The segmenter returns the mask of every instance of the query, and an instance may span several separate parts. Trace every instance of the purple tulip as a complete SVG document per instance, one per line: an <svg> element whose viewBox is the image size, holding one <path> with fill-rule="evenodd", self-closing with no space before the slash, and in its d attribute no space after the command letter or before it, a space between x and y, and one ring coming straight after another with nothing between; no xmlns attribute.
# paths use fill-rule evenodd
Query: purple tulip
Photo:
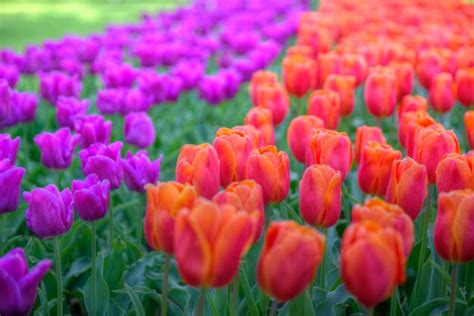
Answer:
<svg viewBox="0 0 474 316"><path fill-rule="evenodd" d="M41 96L48 101L53 105L56 105L59 96L66 96L79 98L82 88L82 84L80 80L76 77L70 76L64 73L56 71L40 74L40 88Z"/></svg>
<svg viewBox="0 0 474 316"><path fill-rule="evenodd" d="M241 75L237 72L231 69L226 69L228 70L222 70L219 75L223 80L225 84L225 97L226 99L230 99L234 97L237 93L239 91L241 80Z"/></svg>
<svg viewBox="0 0 474 316"><path fill-rule="evenodd" d="M52 54L51 54L50 50L40 47L30 46L25 49L24 61L22 65L22 72L29 73L33 73L37 71L48 71L52 69L54 63Z"/></svg>
<svg viewBox="0 0 474 316"><path fill-rule="evenodd" d="M155 140L155 131L154 127L153 122L149 116L144 112L137 112L126 115L125 119L124 130L124 135L125 141L129 144L135 145L140 148L145 148L153 144Z"/></svg>
<svg viewBox="0 0 474 316"><path fill-rule="evenodd" d="M102 143L107 144L110 142L112 125L112 121L106 121L103 116L97 115L86 115L79 118L74 122L75 127L75 131L81 135L81 147L86 148L93 144L98 143Z"/></svg>
<svg viewBox="0 0 474 316"><path fill-rule="evenodd" d="M9 159L13 165L16 161L16 158L17 154L20 144L20 137L16 137L13 140L9 134L0 134L0 160L7 159Z"/></svg>
<svg viewBox="0 0 474 316"><path fill-rule="evenodd" d="M25 172L25 169L20 167L15 167L12 162L8 159L4 159L0 161L0 193L1 197L0 202L0 214L11 212L15 211L18 207L21 185L22 178Z"/></svg>
<svg viewBox="0 0 474 316"><path fill-rule="evenodd" d="M16 66L12 65L2 64L0 64L0 79L5 79L8 83L11 88L15 87L20 77L20 74Z"/></svg>
<svg viewBox="0 0 474 316"><path fill-rule="evenodd" d="M6 121L10 116L12 111L11 96L11 92L10 87L8 83L5 79L0 79L0 123L1 125L2 121Z"/></svg>
<svg viewBox="0 0 474 316"><path fill-rule="evenodd" d="M106 88L130 88L133 84L135 80L136 76L136 71L131 65L127 64L115 64L117 65L106 68L102 76L102 79Z"/></svg>
<svg viewBox="0 0 474 316"><path fill-rule="evenodd" d="M60 192L56 185L51 184L43 188L36 188L29 192L24 192L23 196L28 206L26 213L26 223L30 230L36 235L41 238L46 238L58 236L63 234L69 230L74 219L73 204L73 199L71 191L67 188Z"/></svg>
<svg viewBox="0 0 474 316"><path fill-rule="evenodd" d="M78 144L80 140L80 135L71 135L71 130L66 127L58 130L55 133L43 132L34 137L34 141L40 149L41 155L41 160L44 166L51 169L67 169L71 164L75 148Z"/></svg>
<svg viewBox="0 0 474 316"><path fill-rule="evenodd" d="M27 315L31 309L36 299L37 292L37 288L44 276L52 266L52 260L42 260L38 262L34 268L28 271L27 259L22 248L14 248L4 255L0 260L0 298L0 314L5 316L20 315Z"/></svg>
<svg viewBox="0 0 474 316"><path fill-rule="evenodd" d="M202 63L194 61L184 61L186 62L181 62L175 66L175 67L172 71L173 75L181 79L183 88L184 90L188 90L192 89L197 86L203 75L205 71L204 66Z"/></svg>
<svg viewBox="0 0 474 316"><path fill-rule="evenodd" d="M99 177L93 173L87 176L85 180L72 180L72 188L74 199L74 206L80 218L85 221L94 221L103 218L106 214L109 208L110 190L110 184L108 180L100 181Z"/></svg>
<svg viewBox="0 0 474 316"><path fill-rule="evenodd" d="M110 182L110 186L112 190L119 188L123 177L123 173L120 161L121 150L123 145L122 142L115 142L107 146L106 144L98 143L92 145L86 149L84 149L79 152L79 156L81 160L81 168L85 176L94 173L102 180L107 180Z"/></svg>
<svg viewBox="0 0 474 316"><path fill-rule="evenodd" d="M201 81L199 85L199 98L206 101L212 105L216 105L220 103L224 100L225 96L226 83L222 79L219 75L212 75L210 76L205 76Z"/></svg>
<svg viewBox="0 0 474 316"><path fill-rule="evenodd" d="M80 100L76 98L72 97L66 97L60 96L57 101L56 118L59 126L64 127L74 128L74 123L76 119L84 115L88 112L89 106L89 100Z"/></svg>
<svg viewBox="0 0 474 316"><path fill-rule="evenodd" d="M140 151L134 155L130 152L127 152L126 158L122 159L122 163L125 183L130 190L138 192L145 192L144 186L148 183L154 184L159 180L160 170L160 164L163 158L162 154L155 161L150 161L149 157L146 151Z"/></svg>
<svg viewBox="0 0 474 316"><path fill-rule="evenodd" d="M120 112L121 95L118 89L106 89L98 91L97 97L97 107L101 114L114 114Z"/></svg>
<svg viewBox="0 0 474 316"><path fill-rule="evenodd" d="M31 122L35 120L38 104L38 97L34 94L25 92L21 92L13 91L12 94L12 109L14 113L15 119L16 122L20 122L25 123Z"/></svg>
<svg viewBox="0 0 474 316"><path fill-rule="evenodd" d="M97 101L97 106L99 110L102 114L112 114L119 113L123 115L132 112L144 111L148 111L151 104L151 97L146 96L141 90L135 89L131 89L121 88L119 89L107 89L99 91Z"/></svg>

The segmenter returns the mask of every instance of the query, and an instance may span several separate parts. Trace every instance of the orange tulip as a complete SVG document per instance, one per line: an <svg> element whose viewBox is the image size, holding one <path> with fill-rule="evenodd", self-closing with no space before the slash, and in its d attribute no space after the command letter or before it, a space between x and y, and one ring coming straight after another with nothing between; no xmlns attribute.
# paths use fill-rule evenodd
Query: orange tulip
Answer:
<svg viewBox="0 0 474 316"><path fill-rule="evenodd" d="M356 81L355 77L348 75L344 75L330 74L324 83L323 89L331 90L338 93L340 98L341 106L341 116L348 116L353 112L355 99L355 87Z"/></svg>
<svg viewBox="0 0 474 316"><path fill-rule="evenodd" d="M354 223L369 220L377 223L383 227L390 227L399 232L403 242L403 249L406 260L408 258L412 248L414 240L414 224L411 218L405 213L401 207L395 204L388 203L378 198L372 198L365 201L363 205L354 205L352 209L352 222Z"/></svg>
<svg viewBox="0 0 474 316"><path fill-rule="evenodd" d="M466 111L464 117L464 122L468 143L471 149L474 149L474 111Z"/></svg>
<svg viewBox="0 0 474 316"><path fill-rule="evenodd" d="M180 211L176 219L174 241L175 255L178 270L185 283L197 287L222 287L230 283L237 273L240 260L246 253L254 239L258 215L258 210L251 214L244 210L238 210L233 206L229 204L222 206L202 198L197 200L192 208L185 208Z"/></svg>
<svg viewBox="0 0 474 316"><path fill-rule="evenodd" d="M342 180L341 173L326 165L312 165L306 169L300 182L299 187L299 203L301 215L306 222L312 225L325 227L329 227L334 225L340 217L341 209Z"/></svg>
<svg viewBox="0 0 474 316"><path fill-rule="evenodd" d="M445 113L450 111L454 107L456 100L456 87L452 75L449 73L442 72L435 75L432 80L430 87L429 94L429 99L432 106L434 110L441 113Z"/></svg>
<svg viewBox="0 0 474 316"><path fill-rule="evenodd" d="M275 134L272 116L272 112L266 108L260 107L252 107L248 112L245 118L245 124L251 125L258 129L262 136L264 145L275 145Z"/></svg>
<svg viewBox="0 0 474 316"><path fill-rule="evenodd" d="M325 237L312 228L306 226L302 226L292 221L272 222L267 231L257 267L257 281L262 291L282 302L289 300L295 297L305 289L311 282L314 278L324 253L325 245Z"/></svg>
<svg viewBox="0 0 474 316"><path fill-rule="evenodd" d="M369 194L384 196L386 192L391 169L392 163L395 159L399 159L403 156L398 150L394 150L389 144L382 144L373 141L369 141L362 150L360 163L358 171L358 180L359 186L364 193Z"/></svg>
<svg viewBox="0 0 474 316"><path fill-rule="evenodd" d="M292 55L284 58L282 62L282 72L283 80L285 83L286 88L290 94L298 98L302 98L304 96L310 91L315 88L316 82L316 63L310 58L300 55Z"/></svg>
<svg viewBox="0 0 474 316"><path fill-rule="evenodd" d="M176 182L163 182L155 185L150 184L146 185L147 199L147 205L144 224L144 230L145 238L149 246L155 250L161 250L172 255L174 251L173 242L175 219L178 213L181 208L191 208L197 198L197 194L193 186Z"/></svg>
<svg viewBox="0 0 474 316"><path fill-rule="evenodd" d="M275 126L279 125L285 118L289 110L290 103L289 102L289 98L287 93L283 86L278 83L274 84L266 84L258 87L256 91L256 103L258 107L263 107L271 110L273 122Z"/></svg>
<svg viewBox="0 0 474 316"><path fill-rule="evenodd" d="M264 70L259 70L255 72L254 72L250 81L249 86L249 90L250 98L254 106L258 106L257 99L257 92L259 87L266 84L274 84L278 83L278 78L276 73L270 71Z"/></svg>
<svg viewBox="0 0 474 316"><path fill-rule="evenodd" d="M416 67L416 72L421 85L426 89L429 90L432 78L438 73L445 71L447 67L447 61L446 52L436 48L434 49L428 49L420 53L418 59Z"/></svg>
<svg viewBox="0 0 474 316"><path fill-rule="evenodd" d="M403 252L403 242L399 232L390 227L384 227L372 221L369 220L351 224L345 231L343 236L341 248L341 277L347 289L362 303L368 307L372 307L383 301L389 297L395 288L405 280L405 256Z"/></svg>
<svg viewBox="0 0 474 316"><path fill-rule="evenodd" d="M426 98L416 95L417 96L411 95L407 95L402 98L402 99L399 105L398 110L398 115L399 121L404 113L420 111L424 111L427 112L428 110L428 104Z"/></svg>
<svg viewBox="0 0 474 316"><path fill-rule="evenodd" d="M220 183L222 187L225 187L234 181L243 180L245 175L245 169L248 157L253 148L252 139L243 132L234 130L227 128L220 128L217 132L213 145L217 153L220 163Z"/></svg>
<svg viewBox="0 0 474 316"><path fill-rule="evenodd" d="M368 67L367 63L365 59L362 55L356 54L344 54L341 58L341 74L353 76L355 79L355 85L358 86L364 81L367 75L368 71Z"/></svg>
<svg viewBox="0 0 474 316"><path fill-rule="evenodd" d="M234 131L239 131L243 133L248 136L251 140L252 144L252 148L256 148L261 147L265 145L263 136L261 132L254 126L249 124L245 125L234 126L232 129Z"/></svg>
<svg viewBox="0 0 474 316"><path fill-rule="evenodd" d="M232 204L237 210L242 209L252 214L257 210L259 215L255 234L254 243L258 240L263 230L264 218L264 206L262 189L260 185L253 180L243 180L243 181L231 183L224 191L217 193L212 200L222 206L225 204Z"/></svg>
<svg viewBox="0 0 474 316"><path fill-rule="evenodd" d="M385 196L387 202L397 204L414 220L415 220L423 208L423 204L427 194L427 190L428 180L426 168L425 166L418 163L411 158L407 157L403 159L398 159L393 162Z"/></svg>
<svg viewBox="0 0 474 316"><path fill-rule="evenodd" d="M326 128L331 129L337 129L340 119L341 106L340 102L340 98L338 93L331 90L321 89L312 92L309 97L308 102L308 114L311 115L316 116L323 120Z"/></svg>
<svg viewBox="0 0 474 316"><path fill-rule="evenodd" d="M408 156L413 157L414 146L416 133L419 129L431 126L435 126L437 124L435 120L430 116L428 112L421 110L414 112L408 112L402 115L401 119L399 123L398 136L401 146L404 147Z"/></svg>
<svg viewBox="0 0 474 316"><path fill-rule="evenodd" d="M317 55L316 54L314 50L311 46L307 45L300 45L296 44L298 45L291 46L287 49L286 54L286 55L291 57L296 55L305 57L309 58L313 58Z"/></svg>
<svg viewBox="0 0 474 316"><path fill-rule="evenodd" d="M274 202L278 203L285 199L288 193L290 181L289 177L290 169L288 155L282 151L278 152L278 149L274 146L266 146L253 151L249 157L246 168L246 178L255 180L262 187L264 200L265 203Z"/></svg>
<svg viewBox="0 0 474 316"><path fill-rule="evenodd" d="M211 199L218 191L220 182L219 177L219 159L216 151L210 144L204 143L206 144L197 145L187 144L182 147L179 154L176 165L176 181L183 183L190 183L195 187L198 194Z"/></svg>
<svg viewBox="0 0 474 316"><path fill-rule="evenodd" d="M452 153L445 155L443 159L439 163L436 169L436 183L438 192L447 192L456 190L469 189L474 190L474 150L464 155L457 153Z"/></svg>
<svg viewBox="0 0 474 316"><path fill-rule="evenodd" d="M435 249L442 258L448 261L462 263L474 260L474 227L474 190L458 190L457 191L445 192L440 193L438 197L438 211L434 226L434 239Z"/></svg>
<svg viewBox="0 0 474 316"><path fill-rule="evenodd" d="M325 81L327 77L331 74L339 74L341 66L341 58L339 54L332 52L326 53L319 53L317 56L317 87L322 88Z"/></svg>
<svg viewBox="0 0 474 316"><path fill-rule="evenodd" d="M304 115L296 117L292 120L288 128L287 133L287 141L290 149L296 159L304 164L306 156L306 152L310 138L312 134L313 129L321 128L324 127L324 122L319 118L314 116L308 115Z"/></svg>
<svg viewBox="0 0 474 316"><path fill-rule="evenodd" d="M415 74L413 65L409 62L393 61L388 66L395 70L395 74L397 85L397 99L400 100L404 97L410 94L413 89L414 83L414 78Z"/></svg>
<svg viewBox="0 0 474 316"><path fill-rule="evenodd" d="M316 130L310 141L308 151L307 149L306 165L309 166L313 164L325 164L330 166L334 169L340 171L343 179L345 179L350 171L352 164L352 147L351 142L347 134L321 128L321 129Z"/></svg>
<svg viewBox="0 0 474 316"><path fill-rule="evenodd" d="M395 73L392 68L384 67L376 67L371 70L367 78L364 94L364 98L368 111L373 115L379 118L383 118L392 115L395 109L398 94L397 85L397 81Z"/></svg>
<svg viewBox="0 0 474 316"><path fill-rule="evenodd" d="M327 29L317 27L317 26L312 23L300 23L298 27L297 42L298 45L307 45L312 47L316 53L324 53L328 51L332 45L333 39L330 33Z"/></svg>
<svg viewBox="0 0 474 316"><path fill-rule="evenodd" d="M458 98L461 104L467 107L474 105L474 65L469 68L459 69L456 73L456 84L458 91Z"/></svg>
<svg viewBox="0 0 474 316"><path fill-rule="evenodd" d="M355 158L357 163L359 163L361 155L363 148L367 145L369 141L373 141L377 142L381 144L385 144L387 143L382 131L379 127L374 127L363 125L356 128L355 147Z"/></svg>

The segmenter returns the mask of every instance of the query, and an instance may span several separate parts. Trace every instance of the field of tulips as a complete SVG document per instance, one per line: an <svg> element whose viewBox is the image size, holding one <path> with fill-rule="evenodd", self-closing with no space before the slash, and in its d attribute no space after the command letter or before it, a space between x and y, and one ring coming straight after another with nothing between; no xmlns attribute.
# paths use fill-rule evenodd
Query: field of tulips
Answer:
<svg viewBox="0 0 474 316"><path fill-rule="evenodd" d="M474 82L474 5L457 0L432 1L428 0L322 0L316 9L308 0L196 0L193 4L167 12L143 13L140 22L110 26L103 32L84 37L72 35L26 47L20 54L12 49L0 49L0 315L252 315L474 315L474 150Z"/></svg>

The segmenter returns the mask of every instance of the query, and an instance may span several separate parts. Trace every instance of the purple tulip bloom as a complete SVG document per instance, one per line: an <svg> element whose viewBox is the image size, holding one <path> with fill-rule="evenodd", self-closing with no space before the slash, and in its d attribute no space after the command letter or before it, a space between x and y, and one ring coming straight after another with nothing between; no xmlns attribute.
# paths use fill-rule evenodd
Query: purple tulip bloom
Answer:
<svg viewBox="0 0 474 316"><path fill-rule="evenodd" d="M73 199L71 191L67 188L60 192L56 185L51 184L43 188L36 188L29 192L24 192L23 196L28 206L26 213L26 223L30 230L36 235L41 238L46 238L58 236L63 234L69 230L74 220L73 203Z"/></svg>
<svg viewBox="0 0 474 316"><path fill-rule="evenodd" d="M59 126L64 127L74 128L74 123L76 119L84 115L88 112L89 106L89 100L80 100L76 98L72 97L64 97L62 96L58 98L56 113L56 119Z"/></svg>
<svg viewBox="0 0 474 316"><path fill-rule="evenodd" d="M28 271L27 259L22 248L14 248L0 258L0 298L0 314L5 316L18 315L27 315L33 306L36 299L37 292L37 288L44 276L52 266L52 260L42 260L37 263L35 267Z"/></svg>
<svg viewBox="0 0 474 316"><path fill-rule="evenodd" d="M10 87L8 83L5 79L0 79L0 124L4 121L6 121L10 116L12 111L11 96L11 92Z"/></svg>
<svg viewBox="0 0 474 316"><path fill-rule="evenodd" d="M133 84L136 78L136 71L131 65L127 64L115 64L117 65L106 68L102 76L102 81L103 79L104 85L108 88L130 88Z"/></svg>
<svg viewBox="0 0 474 316"><path fill-rule="evenodd" d="M38 97L34 94L25 92L21 92L13 91L12 94L12 107L15 123L18 122L26 123L34 121L36 115L38 104Z"/></svg>
<svg viewBox="0 0 474 316"><path fill-rule="evenodd" d="M201 81L199 85L199 98L206 101L212 105L216 105L220 103L224 100L225 96L226 83L222 79L219 75L212 75L210 76L205 76Z"/></svg>
<svg viewBox="0 0 474 316"><path fill-rule="evenodd" d="M93 144L98 143L102 143L107 144L110 142L112 125L112 121L106 121L103 116L97 115L86 115L75 120L75 131L81 135L81 147L86 148Z"/></svg>
<svg viewBox="0 0 474 316"><path fill-rule="evenodd" d="M25 172L25 169L20 167L15 167L12 162L8 159L4 159L0 161L0 193L1 197L0 202L0 214L11 212L15 211L18 207L21 185L21 181L23 176Z"/></svg>
<svg viewBox="0 0 474 316"><path fill-rule="evenodd" d="M120 114L124 115L129 113L134 112L148 111L151 105L151 98L146 96L141 90L137 89L123 89L121 92L121 100L119 108Z"/></svg>
<svg viewBox="0 0 474 316"><path fill-rule="evenodd" d="M107 146L106 144L98 143L92 145L86 149L84 149L79 152L79 156L81 160L81 168L85 176L94 173L102 180L107 180L110 182L110 186L112 190L119 188L123 177L123 173L120 161L121 150L123 145L122 142L115 142Z"/></svg>
<svg viewBox="0 0 474 316"><path fill-rule="evenodd" d="M53 71L54 72L44 73L40 74L40 88L41 96L55 106L59 96L67 96L79 98L82 89L82 85L81 81L77 78L66 74L61 72Z"/></svg>
<svg viewBox="0 0 474 316"><path fill-rule="evenodd" d="M110 192L110 184L108 180L100 181L99 177L93 173L87 176L85 180L72 180L72 188L74 199L74 206L80 218L85 221L94 221L103 218L106 214L109 208Z"/></svg>
<svg viewBox="0 0 474 316"><path fill-rule="evenodd" d="M19 71L17 67L13 65L1 64L0 62L0 79L5 79L8 83L11 88L15 88L16 85L20 77L20 75Z"/></svg>
<svg viewBox="0 0 474 316"><path fill-rule="evenodd" d="M97 97L97 107L101 114L112 114L119 113L120 111L121 95L118 89L105 89L98 91Z"/></svg>
<svg viewBox="0 0 474 316"><path fill-rule="evenodd" d="M149 157L146 151L140 151L134 155L131 152L127 152L126 158L122 159L122 163L125 183L130 190L138 192L145 192L144 186L148 183L154 184L159 180L160 172L160 164L163 158L162 154L155 161L150 161Z"/></svg>
<svg viewBox="0 0 474 316"><path fill-rule="evenodd" d="M0 134L0 160L6 159L10 160L12 164L15 164L16 160L17 153L20 145L20 137L16 137L13 140L9 134Z"/></svg>
<svg viewBox="0 0 474 316"><path fill-rule="evenodd" d="M41 160L44 166L51 169L67 169L71 164L75 148L78 144L80 140L80 135L71 135L71 130L66 127L58 130L55 133L43 132L34 137L34 141L40 149L41 155Z"/></svg>
<svg viewBox="0 0 474 316"><path fill-rule="evenodd" d="M126 115L125 119L124 130L124 135L125 141L129 144L135 145L140 148L145 148L153 144L155 140L155 131L154 127L153 122L149 116L144 112L137 112Z"/></svg>
<svg viewBox="0 0 474 316"><path fill-rule="evenodd" d="M241 80L241 75L237 72L231 69L226 69L228 70L222 70L219 75L223 80L225 84L225 97L226 99L230 99L234 97L237 93L239 91Z"/></svg>
<svg viewBox="0 0 474 316"><path fill-rule="evenodd" d="M172 71L173 75L181 79L183 88L184 90L188 90L192 89L197 86L197 85L203 76L205 71L204 66L202 63L194 61L184 61L186 62L181 62L175 66L175 67Z"/></svg>

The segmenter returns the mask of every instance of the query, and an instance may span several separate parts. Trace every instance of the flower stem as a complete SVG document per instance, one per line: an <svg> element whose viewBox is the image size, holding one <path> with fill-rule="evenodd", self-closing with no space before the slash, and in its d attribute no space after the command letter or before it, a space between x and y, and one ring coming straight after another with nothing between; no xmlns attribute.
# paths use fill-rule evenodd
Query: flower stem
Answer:
<svg viewBox="0 0 474 316"><path fill-rule="evenodd" d="M373 316L374 314L374 308L372 307L368 308L367 307L365 314L367 316Z"/></svg>
<svg viewBox="0 0 474 316"><path fill-rule="evenodd" d="M421 234L421 245L419 259L418 261L417 274L416 273L417 278L421 277L421 274L424 261L426 252L427 242L427 234L428 224L430 220L431 200L432 191L430 186L428 191L428 195L427 199L426 208L423 217L423 222Z"/></svg>
<svg viewBox="0 0 474 316"><path fill-rule="evenodd" d="M230 314L231 316L235 316L237 313L238 298L239 282L239 275L237 274L234 279L232 283L232 299L230 309Z"/></svg>
<svg viewBox="0 0 474 316"><path fill-rule="evenodd" d="M327 247L325 247L324 250L323 256L321 260L320 269L319 267L320 272L319 276L320 286L323 290L325 287L325 279L326 275L325 266L326 261ZM319 228L321 234L325 235L327 241L327 234L328 230L326 228L322 227Z"/></svg>
<svg viewBox="0 0 474 316"><path fill-rule="evenodd" d="M396 316L396 312L397 308L396 309L397 302L398 286L394 291L391 296L390 303L390 316Z"/></svg>
<svg viewBox="0 0 474 316"><path fill-rule="evenodd" d="M166 316L167 314L167 310L168 290L168 280L170 261L170 255L166 253L165 258L165 262L163 275L162 292L161 316Z"/></svg>
<svg viewBox="0 0 474 316"><path fill-rule="evenodd" d="M457 278L459 266L458 264L453 264L452 268L451 279L451 284L450 303L448 316L454 316L455 314L455 308L456 292L456 288Z"/></svg>
<svg viewBox="0 0 474 316"><path fill-rule="evenodd" d="M203 314L204 305L205 295L205 288L201 288L200 291L197 304L196 306L195 315L198 316L202 316Z"/></svg>
<svg viewBox="0 0 474 316"><path fill-rule="evenodd" d="M6 219L6 215L4 214L0 214L0 256L3 255L4 247L4 243L6 244L7 235L6 232L6 224L5 226Z"/></svg>
<svg viewBox="0 0 474 316"><path fill-rule="evenodd" d="M61 261L60 252L59 241L59 237L57 237L53 239L54 248L55 264L56 270L57 292L57 314L58 316L62 316L63 314L63 303L62 272Z"/></svg>
<svg viewBox="0 0 474 316"><path fill-rule="evenodd" d="M114 233L114 227L113 208L113 200L111 197L110 201L110 205L109 214L108 220L109 218L109 243L111 249L112 247L112 245Z"/></svg>
<svg viewBox="0 0 474 316"><path fill-rule="evenodd" d="M92 245L91 262L91 266L92 288L92 304L91 311L94 316L96 313L96 294L97 282L96 261L96 228L95 221L91 221L91 241Z"/></svg>
<svg viewBox="0 0 474 316"><path fill-rule="evenodd" d="M278 302L275 300L273 300L271 304L270 311L270 316L276 316L278 313Z"/></svg>

